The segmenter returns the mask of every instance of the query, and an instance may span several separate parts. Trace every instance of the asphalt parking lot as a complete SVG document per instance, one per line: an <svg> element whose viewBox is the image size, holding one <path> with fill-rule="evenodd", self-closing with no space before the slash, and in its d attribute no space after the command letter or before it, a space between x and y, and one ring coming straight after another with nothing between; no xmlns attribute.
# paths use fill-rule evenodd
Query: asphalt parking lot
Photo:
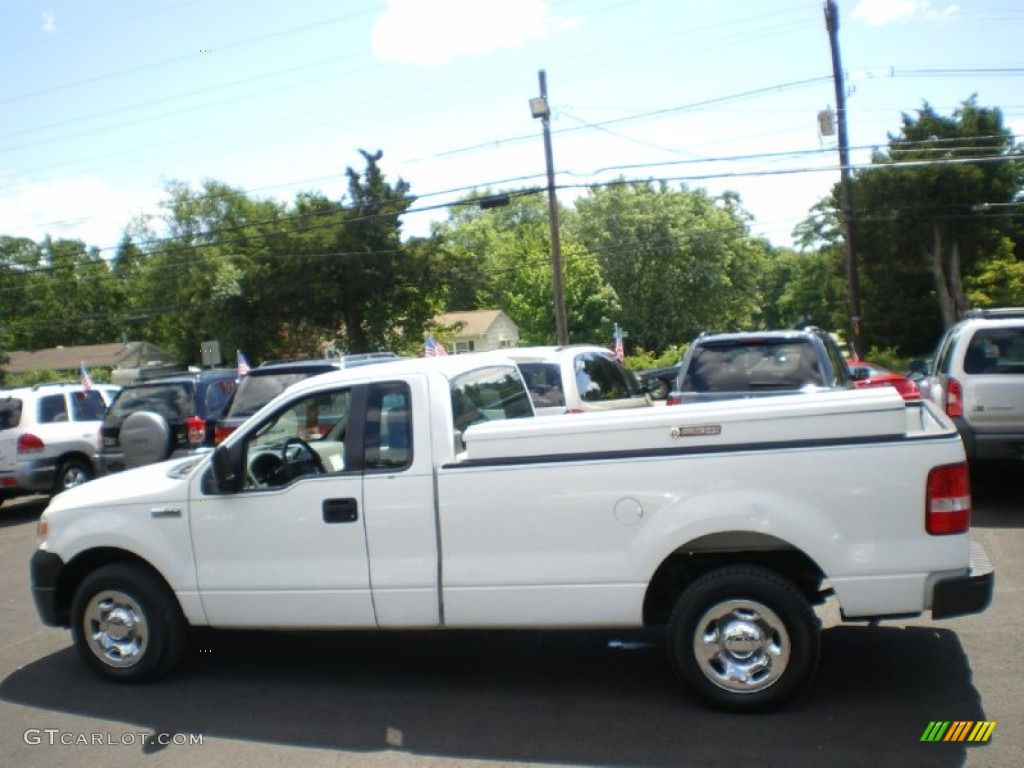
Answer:
<svg viewBox="0 0 1024 768"><path fill-rule="evenodd" d="M1024 651L1015 644L1024 634L1024 565L1024 491L1003 471L977 479L974 536L984 544L997 569L996 599L987 613L950 621L830 627L824 633L822 665L813 686L792 708L766 715L726 715L705 709L671 679L659 633L554 632L490 632L371 634L203 632L182 670L161 684L122 687L97 680L78 662L66 631L41 626L28 590L28 559L35 544L35 522L46 501L9 502L0 509L0 581L6 610L0 649L0 764L14 766L175 766L196 763L224 766L470 766L523 764L650 767L764 765L809 766L1012 766L1024 764ZM996 721L991 740L984 744L920 742L925 728L934 720Z"/></svg>

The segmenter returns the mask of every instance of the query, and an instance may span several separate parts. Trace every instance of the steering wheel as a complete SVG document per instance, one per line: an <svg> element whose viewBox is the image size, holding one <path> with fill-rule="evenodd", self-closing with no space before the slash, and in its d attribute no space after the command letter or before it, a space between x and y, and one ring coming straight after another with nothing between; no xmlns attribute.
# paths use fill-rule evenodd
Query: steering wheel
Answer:
<svg viewBox="0 0 1024 768"><path fill-rule="evenodd" d="M312 465L316 473L323 475L326 471L319 455L309 444L297 437L288 437L282 446L281 457L291 478L296 477L295 468L307 463ZM294 445L297 449L289 459L289 451ZM302 454L306 454L306 458L302 461Z"/></svg>

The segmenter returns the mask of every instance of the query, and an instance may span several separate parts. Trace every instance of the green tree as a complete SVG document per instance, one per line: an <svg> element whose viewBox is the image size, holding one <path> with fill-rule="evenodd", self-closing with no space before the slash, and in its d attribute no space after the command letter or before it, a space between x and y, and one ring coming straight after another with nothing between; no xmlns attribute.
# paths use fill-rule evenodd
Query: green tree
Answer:
<svg viewBox="0 0 1024 768"><path fill-rule="evenodd" d="M948 117L939 114L926 103L914 116L904 115L900 133L890 136L887 149L876 152L871 167L854 177L853 192L865 335L872 345L919 350L922 337L932 339L959 318L969 303L965 286L972 275L983 273L989 260L1007 257L1005 243L1013 220L997 214L1021 194L1021 152L998 109L979 107L972 96Z"/></svg>
<svg viewBox="0 0 1024 768"><path fill-rule="evenodd" d="M767 244L749 234L749 217L734 194L712 197L702 190L670 189L666 183L625 182L592 189L576 203L577 216L569 219L567 228L573 238L597 259L604 276L618 297L622 308L617 320L630 334L631 343L659 354L671 345L687 341L702 331L748 328L759 323L761 298L759 282L765 268Z"/></svg>
<svg viewBox="0 0 1024 768"><path fill-rule="evenodd" d="M434 225L433 236L445 243L445 248L459 266L462 280L455 295L459 300L445 309L500 309L518 324L521 340L533 344L551 344L556 338L547 200L537 194L508 192L509 205L482 210L473 201L494 196L488 191L471 195L464 203L453 207L446 222ZM563 283L569 336L572 341L609 344L613 320L619 309L616 296L603 279L599 263L579 245L562 237ZM572 212L564 212L562 218L567 218Z"/></svg>
<svg viewBox="0 0 1024 768"><path fill-rule="evenodd" d="M289 251L293 254L288 266L302 309L302 325L348 352L364 352L384 348L396 348L412 339L421 340L422 331L433 311L431 298L438 290L439 276L430 271L437 251L422 243L406 248L401 241L401 215L415 202L405 181L388 182L378 163L383 153L360 151L367 165L362 172L347 168L348 196L335 202L318 193L299 194L290 215Z"/></svg>

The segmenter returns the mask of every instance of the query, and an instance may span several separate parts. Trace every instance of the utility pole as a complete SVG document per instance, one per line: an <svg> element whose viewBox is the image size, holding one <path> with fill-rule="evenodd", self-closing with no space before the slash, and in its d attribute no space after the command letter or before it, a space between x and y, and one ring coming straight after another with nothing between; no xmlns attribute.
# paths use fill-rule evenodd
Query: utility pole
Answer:
<svg viewBox="0 0 1024 768"><path fill-rule="evenodd" d="M560 241L558 207L555 187L553 162L549 123L550 111L547 99L546 75L544 70L539 70L540 97L530 99L531 115L542 120L547 177L553 289L557 340L559 346L567 345L569 341L562 275L562 261Z"/></svg>
<svg viewBox="0 0 1024 768"><path fill-rule="evenodd" d="M839 16L835 0L826 0L824 9L826 26L829 35L837 108L838 147L840 160L840 208L846 255L849 314L851 337L850 341L855 353L859 356L863 351L862 342L859 276L854 230L855 230L851 188L851 175L847 126L846 94L838 40Z"/></svg>

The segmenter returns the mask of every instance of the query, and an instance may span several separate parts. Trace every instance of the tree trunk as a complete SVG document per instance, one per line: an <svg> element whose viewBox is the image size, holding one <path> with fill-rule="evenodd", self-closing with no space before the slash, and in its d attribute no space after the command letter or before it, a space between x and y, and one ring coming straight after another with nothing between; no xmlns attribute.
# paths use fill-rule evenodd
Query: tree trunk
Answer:
<svg viewBox="0 0 1024 768"><path fill-rule="evenodd" d="M957 314L954 297L951 293L943 265L943 257L942 253L943 247L941 230L937 224L933 224L933 242L930 250L926 250L925 255L931 269L942 316L944 328L948 328L956 322ZM958 268L958 250L956 263Z"/></svg>
<svg viewBox="0 0 1024 768"><path fill-rule="evenodd" d="M948 277L956 318L961 318L968 308L968 303L964 291L961 270L961 262L958 242L954 241L950 250L948 273Z"/></svg>

